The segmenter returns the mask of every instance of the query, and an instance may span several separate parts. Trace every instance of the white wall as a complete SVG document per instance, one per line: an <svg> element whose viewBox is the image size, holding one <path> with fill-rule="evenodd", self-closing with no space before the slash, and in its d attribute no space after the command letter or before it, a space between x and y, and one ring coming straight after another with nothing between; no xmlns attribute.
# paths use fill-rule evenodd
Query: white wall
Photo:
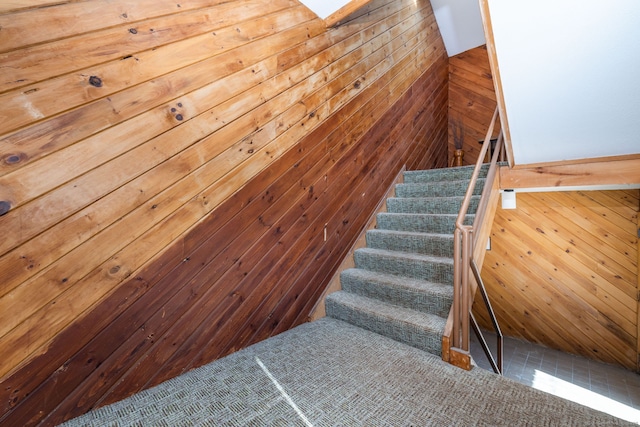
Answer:
<svg viewBox="0 0 640 427"><path fill-rule="evenodd" d="M607 2L588 0L489 0L489 5L497 55L516 165L573 160L640 153L640 0L611 0Z"/></svg>
<svg viewBox="0 0 640 427"><path fill-rule="evenodd" d="M454 56L465 51L485 44L485 40L478 0L431 0L432 7L449 57Z"/></svg>
<svg viewBox="0 0 640 427"><path fill-rule="evenodd" d="M301 0L302 5L303 4L311 10L322 19L325 19L333 13L337 11L345 5L351 1L349 0Z"/></svg>

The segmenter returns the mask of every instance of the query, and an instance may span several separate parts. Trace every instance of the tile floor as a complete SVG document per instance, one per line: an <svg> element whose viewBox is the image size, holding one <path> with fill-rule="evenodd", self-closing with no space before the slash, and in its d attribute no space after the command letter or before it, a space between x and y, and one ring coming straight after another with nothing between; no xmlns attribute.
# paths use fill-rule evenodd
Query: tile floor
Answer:
<svg viewBox="0 0 640 427"><path fill-rule="evenodd" d="M640 424L640 375L620 367L596 362L577 356L511 338L504 337L503 368L505 376L527 385L577 402L630 421ZM475 362L479 367L490 370L492 369L475 335L471 332L471 353ZM494 334L485 331L485 338L492 352L496 351L496 339Z"/></svg>

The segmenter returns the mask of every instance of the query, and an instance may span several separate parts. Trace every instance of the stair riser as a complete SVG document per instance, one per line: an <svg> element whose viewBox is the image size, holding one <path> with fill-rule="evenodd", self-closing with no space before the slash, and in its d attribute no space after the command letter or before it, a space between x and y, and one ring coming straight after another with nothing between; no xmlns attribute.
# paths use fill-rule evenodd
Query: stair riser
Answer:
<svg viewBox="0 0 640 427"><path fill-rule="evenodd" d="M415 326L398 321L392 318L382 317L375 314L360 310L356 307L352 307L337 303L329 297L326 301L326 307L327 315L331 317L388 337L395 340L439 356L441 355L441 340L442 332L434 333Z"/></svg>
<svg viewBox="0 0 640 427"><path fill-rule="evenodd" d="M469 181L473 172L473 167L466 167L446 169L435 169L423 171L406 171L403 176L405 183L418 183L437 182L463 180ZM486 165L481 168L479 178L485 178L488 171L488 165Z"/></svg>
<svg viewBox="0 0 640 427"><path fill-rule="evenodd" d="M398 198L397 197L387 199L386 204L387 208L387 212L394 213L417 213L440 214L458 214L462 205L463 197L439 198ZM475 213L479 204L480 196L472 196L468 213Z"/></svg>
<svg viewBox="0 0 640 427"><path fill-rule="evenodd" d="M410 258L388 257L357 250L354 254L355 264L357 268L400 276L410 277L437 283L442 283L449 284L453 283L453 265L449 263L431 262Z"/></svg>
<svg viewBox="0 0 640 427"><path fill-rule="evenodd" d="M452 182L444 182L417 184L410 183L398 184L395 188L395 195L400 198L419 197L423 198L430 197L443 197L464 196L468 187L468 181L454 181ZM475 195L480 195L484 184L484 180L478 180L473 193Z"/></svg>
<svg viewBox="0 0 640 427"><path fill-rule="evenodd" d="M389 233L384 230L371 230L366 234L367 243L367 247L393 251L406 252L443 257L453 257L453 236L448 237L429 235L398 235L395 233Z"/></svg>
<svg viewBox="0 0 640 427"><path fill-rule="evenodd" d="M444 318L447 318L452 302L452 296L443 292L422 292L417 290L398 287L392 287L387 284L364 280L355 274L350 274L350 269L341 274L341 278L342 290L393 304L418 311L434 314Z"/></svg>
<svg viewBox="0 0 640 427"><path fill-rule="evenodd" d="M383 230L391 230L430 233L443 234L453 234L455 230L455 225L456 217L453 215L445 217L441 216L433 216L403 215L382 213L377 215L377 228ZM467 224L472 224L473 220L473 215L467 215L465 222Z"/></svg>

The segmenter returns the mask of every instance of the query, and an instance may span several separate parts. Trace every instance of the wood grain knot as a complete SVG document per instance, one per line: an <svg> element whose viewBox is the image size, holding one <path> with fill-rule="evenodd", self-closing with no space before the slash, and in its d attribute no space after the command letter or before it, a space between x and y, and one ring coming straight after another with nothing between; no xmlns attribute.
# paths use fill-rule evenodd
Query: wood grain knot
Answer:
<svg viewBox="0 0 640 427"><path fill-rule="evenodd" d="M354 83L353 87L354 85L354 88L359 89L361 87L361 83L360 80L358 80Z"/></svg>
<svg viewBox="0 0 640 427"><path fill-rule="evenodd" d="M95 76L90 76L89 81L90 84L95 87L101 87L103 86L103 82L102 81L99 77Z"/></svg>
<svg viewBox="0 0 640 427"><path fill-rule="evenodd" d="M136 34L138 33L137 29L133 28L130 28L129 31L131 34Z"/></svg>
<svg viewBox="0 0 640 427"><path fill-rule="evenodd" d="M10 154L4 158L4 162L9 165L13 165L19 163L24 157L23 155L19 154Z"/></svg>
<svg viewBox="0 0 640 427"><path fill-rule="evenodd" d="M10 210L11 209L11 205L10 202L6 201L0 201L0 216L7 214Z"/></svg>
<svg viewBox="0 0 640 427"><path fill-rule="evenodd" d="M182 121L183 120L183 116L181 114L177 114L175 117L178 121Z"/></svg>

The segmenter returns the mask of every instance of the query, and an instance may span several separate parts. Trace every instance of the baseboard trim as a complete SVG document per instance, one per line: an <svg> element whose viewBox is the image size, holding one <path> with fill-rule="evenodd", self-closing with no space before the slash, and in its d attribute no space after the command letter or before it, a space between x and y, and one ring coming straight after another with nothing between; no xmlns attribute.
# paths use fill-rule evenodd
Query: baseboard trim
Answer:
<svg viewBox="0 0 640 427"><path fill-rule="evenodd" d="M356 249L366 247L366 231L376 228L377 222L377 213L387 212L386 200L395 195L395 185L404 182L403 174L406 170L406 165L404 165L396 176L394 180L372 214L367 223L343 260L319 299L309 315L307 320L312 322L326 316L325 307L325 299L328 294L341 290L340 276L341 272L346 269L355 267L353 254Z"/></svg>

